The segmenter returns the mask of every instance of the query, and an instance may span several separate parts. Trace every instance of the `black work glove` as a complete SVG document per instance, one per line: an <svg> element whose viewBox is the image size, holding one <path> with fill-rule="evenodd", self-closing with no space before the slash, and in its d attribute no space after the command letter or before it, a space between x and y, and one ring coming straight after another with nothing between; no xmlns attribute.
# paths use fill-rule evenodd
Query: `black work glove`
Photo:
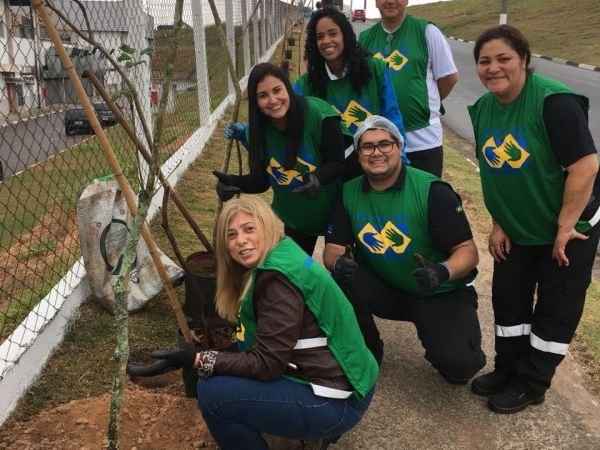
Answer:
<svg viewBox="0 0 600 450"><path fill-rule="evenodd" d="M414 270L411 274L416 281L418 286L424 294L432 294L439 285L449 280L450 274L448 269L445 264L439 263L432 263L424 258L421 254L415 253L414 258L419 264L421 267Z"/></svg>
<svg viewBox="0 0 600 450"><path fill-rule="evenodd" d="M320 186L320 182L317 176L312 172L305 172L302 177L304 184L301 186L297 187L292 190L293 193L302 193L310 198L314 198L318 196Z"/></svg>
<svg viewBox="0 0 600 450"><path fill-rule="evenodd" d="M128 363L127 368L127 373L132 377L148 377L158 375L182 368L192 368L196 358L196 352L190 349L173 349L171 350L160 350L152 352L151 357L158 360L150 364Z"/></svg>
<svg viewBox="0 0 600 450"><path fill-rule="evenodd" d="M354 272L358 264L354 261L354 257L352 251L352 246L346 244L345 253L336 260L334 264L333 273L333 277L337 280L341 282L350 282L353 278Z"/></svg>
<svg viewBox="0 0 600 450"><path fill-rule="evenodd" d="M235 195L241 193L240 188L234 186L235 182L235 176L226 174L215 170L211 172L217 177L218 181L216 187L216 191L218 196L221 201L225 202L231 199Z"/></svg>

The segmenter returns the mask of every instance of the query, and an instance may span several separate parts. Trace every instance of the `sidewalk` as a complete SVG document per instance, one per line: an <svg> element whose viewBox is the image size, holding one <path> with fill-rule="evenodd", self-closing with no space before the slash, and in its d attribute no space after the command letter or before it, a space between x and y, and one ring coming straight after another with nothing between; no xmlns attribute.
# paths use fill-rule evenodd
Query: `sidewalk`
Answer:
<svg viewBox="0 0 600 450"><path fill-rule="evenodd" d="M424 352L412 324L380 320L379 325L386 350L374 399L364 419L335 445L330 446L330 450L418 450L489 450L494 449L519 450L598 450L600 446L600 399L585 390L580 369L569 354L560 366L544 403L538 406L530 406L522 412L511 415L502 415L491 412L486 406L487 398L472 394L469 385L457 386L448 384L423 357ZM493 261L481 236L475 236L480 255L479 272L476 282L479 298L479 315L482 328L484 350L489 364L481 372L492 370L494 354L493 315L491 305L491 285ZM315 258L323 252L321 239L315 252Z"/></svg>
<svg viewBox="0 0 600 450"><path fill-rule="evenodd" d="M15 124L19 122L25 122L30 119L34 119L38 117L42 117L46 115L60 113L70 106L67 104L55 104L53 105L45 106L41 108L36 108L23 111L19 113L9 113L8 115L0 114L0 128L6 127L9 124Z"/></svg>

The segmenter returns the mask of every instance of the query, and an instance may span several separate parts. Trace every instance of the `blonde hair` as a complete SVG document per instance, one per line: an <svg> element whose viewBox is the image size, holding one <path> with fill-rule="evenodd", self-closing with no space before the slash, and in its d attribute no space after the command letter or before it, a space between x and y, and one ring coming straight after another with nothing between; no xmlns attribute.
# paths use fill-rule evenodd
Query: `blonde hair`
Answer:
<svg viewBox="0 0 600 450"><path fill-rule="evenodd" d="M217 286L215 303L218 314L229 321L236 321L242 296L247 288L250 280L249 276L252 270L245 267L232 259L227 247L227 235L229 222L234 215L240 212L246 213L255 218L258 231L264 233L265 247L259 263L262 263L267 255L283 238L283 224L270 207L262 198L254 195L249 195L234 199L226 203L218 219L215 237L215 248L217 263Z"/></svg>

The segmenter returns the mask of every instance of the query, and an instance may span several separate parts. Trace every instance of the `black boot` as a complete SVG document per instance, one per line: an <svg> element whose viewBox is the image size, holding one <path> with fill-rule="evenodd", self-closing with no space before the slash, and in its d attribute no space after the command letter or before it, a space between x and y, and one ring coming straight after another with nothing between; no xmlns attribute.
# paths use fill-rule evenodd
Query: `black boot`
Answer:
<svg viewBox="0 0 600 450"><path fill-rule="evenodd" d="M512 381L505 389L489 398L487 403L488 408L495 412L503 414L512 414L523 410L529 405L537 405L543 403L545 400L545 393L536 393L525 387L520 383L516 381Z"/></svg>
<svg viewBox="0 0 600 450"><path fill-rule="evenodd" d="M321 438L306 440L301 441L301 450L327 450L330 444L336 443L340 439L341 435L330 438L323 439Z"/></svg>
<svg viewBox="0 0 600 450"><path fill-rule="evenodd" d="M509 383L510 377L507 371L495 370L494 371L480 376L474 379L471 384L471 389L475 394L483 396L488 396L496 394L502 391Z"/></svg>

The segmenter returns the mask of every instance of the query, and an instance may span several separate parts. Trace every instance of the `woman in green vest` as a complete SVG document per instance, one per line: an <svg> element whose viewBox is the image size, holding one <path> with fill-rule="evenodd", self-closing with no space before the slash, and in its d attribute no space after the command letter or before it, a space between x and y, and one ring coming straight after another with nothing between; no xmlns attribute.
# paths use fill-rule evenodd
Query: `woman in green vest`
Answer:
<svg viewBox="0 0 600 450"><path fill-rule="evenodd" d="M220 351L204 351L196 353L188 349L166 350L152 353L154 358L166 360L169 367L197 367L200 379L197 386L199 407L205 422L221 450L261 450L269 449L262 433L302 440L302 449L324 449L359 422L370 404L378 374L378 365L365 344L351 305L326 270L300 249L296 243L283 235L283 225L266 202L259 197L245 195L226 204L218 220L216 235L216 251L218 264L216 307L222 317L238 323L237 336L238 352Z"/></svg>
<svg viewBox="0 0 600 450"><path fill-rule="evenodd" d="M312 97L304 97L294 93L286 74L277 66L266 62L254 66L248 77L248 107L249 125L230 124L230 128L239 130L226 136L239 140L248 148L250 173L242 176L228 175L214 171L214 175L218 177L217 193L223 201L227 201L236 193L260 193L272 188L273 192L272 207L285 225L285 233L295 241L307 254L312 255L317 238L325 233L332 202L341 187L341 177L344 171L344 151L353 138L340 121L340 115L325 101Z"/></svg>
<svg viewBox="0 0 600 450"><path fill-rule="evenodd" d="M489 239L489 250L494 259L492 294L495 325L495 366L493 371L475 379L471 387L475 394L489 396L488 407L495 412L508 414L520 411L529 405L542 403L557 367L564 358L581 317L600 235L600 191L597 180L598 166L597 152L588 127L588 100L557 81L535 74L529 66L531 57L528 41L520 31L509 25L500 25L486 30L473 47L478 76L488 91L469 110L474 129L484 201L493 221Z"/></svg>
<svg viewBox="0 0 600 450"><path fill-rule="evenodd" d="M326 8L314 13L307 26L304 58L307 64L307 71L301 75L294 85L294 91L299 94L318 97L330 103L341 115L342 121L353 135L366 118L372 115L379 115L385 117L396 125L406 142L406 138L403 119L398 107L398 103L386 62L373 56L359 44L351 24L341 11L331 8ZM346 180L362 174L354 147L347 149L346 162ZM405 163L409 163L403 150L402 155Z"/></svg>

